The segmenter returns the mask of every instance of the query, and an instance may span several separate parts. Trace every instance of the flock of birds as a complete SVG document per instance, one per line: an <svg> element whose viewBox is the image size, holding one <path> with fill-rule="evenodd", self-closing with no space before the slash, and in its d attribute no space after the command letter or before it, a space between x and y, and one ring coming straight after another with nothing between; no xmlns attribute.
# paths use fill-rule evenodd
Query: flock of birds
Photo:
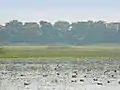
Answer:
<svg viewBox="0 0 120 90"><path fill-rule="evenodd" d="M29 64L25 63L19 64L20 63L14 64L4 64L6 63L0 64L0 87L7 87L7 84L9 87L9 85L17 88L20 87L27 88L31 85L36 85L36 87L40 88L43 86L52 86L54 87L59 85L63 85L64 87L74 85L84 86L85 85L95 85L99 86L116 85L120 85L120 63L119 59L112 59L106 58L108 59L94 59L77 59L75 62L74 60L66 62L60 62L60 59L58 62L54 62L48 63L49 62L35 64L33 63ZM9 90L7 89L0 89L3 90ZM35 89L38 90L40 89ZM28 90L30 90L29 88Z"/></svg>

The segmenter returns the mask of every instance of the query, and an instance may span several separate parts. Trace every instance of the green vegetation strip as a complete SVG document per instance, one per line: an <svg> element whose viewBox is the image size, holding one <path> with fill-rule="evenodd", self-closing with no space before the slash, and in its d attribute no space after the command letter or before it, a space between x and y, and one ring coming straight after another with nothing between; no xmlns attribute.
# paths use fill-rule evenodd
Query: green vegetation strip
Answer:
<svg viewBox="0 0 120 90"><path fill-rule="evenodd" d="M83 57L120 57L120 54L104 54L100 53L102 54L98 53L94 54L96 53L6 53L4 54L0 54L0 58L28 58L32 57L36 58L43 57L49 57L47 58L51 57L49 58L63 57L73 57L77 58L78 56L78 58Z"/></svg>
<svg viewBox="0 0 120 90"><path fill-rule="evenodd" d="M0 58L30 58L30 57L34 58L45 57L50 58L69 57L80 58L85 57L120 57L120 49L119 45L118 47L110 46L112 47L102 46L2 46L0 49Z"/></svg>

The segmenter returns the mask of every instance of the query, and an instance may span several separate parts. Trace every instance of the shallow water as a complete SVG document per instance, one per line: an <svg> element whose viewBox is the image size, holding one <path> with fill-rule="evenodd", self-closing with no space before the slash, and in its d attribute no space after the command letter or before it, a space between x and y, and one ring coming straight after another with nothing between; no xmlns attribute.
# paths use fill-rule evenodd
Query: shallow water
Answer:
<svg viewBox="0 0 120 90"><path fill-rule="evenodd" d="M9 59L0 59L0 90L119 90L120 86L120 59L110 58L81 58L83 59L75 58L53 58L41 58L33 59L35 58L24 59L20 59L13 58Z"/></svg>

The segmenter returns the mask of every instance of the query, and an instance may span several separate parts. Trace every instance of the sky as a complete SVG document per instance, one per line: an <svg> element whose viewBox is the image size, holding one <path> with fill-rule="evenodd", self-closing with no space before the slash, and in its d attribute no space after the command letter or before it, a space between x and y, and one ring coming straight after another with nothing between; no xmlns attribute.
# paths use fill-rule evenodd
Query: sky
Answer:
<svg viewBox="0 0 120 90"><path fill-rule="evenodd" d="M59 20L63 20L71 22L85 20L95 20L95 21L99 20L103 20L109 22L116 21L120 21L120 0L0 0L0 24L3 24L9 21L13 20L17 20L25 22L27 21L27 22L31 21L32 22L36 21L37 22L41 20L48 20L46 21L54 22Z"/></svg>

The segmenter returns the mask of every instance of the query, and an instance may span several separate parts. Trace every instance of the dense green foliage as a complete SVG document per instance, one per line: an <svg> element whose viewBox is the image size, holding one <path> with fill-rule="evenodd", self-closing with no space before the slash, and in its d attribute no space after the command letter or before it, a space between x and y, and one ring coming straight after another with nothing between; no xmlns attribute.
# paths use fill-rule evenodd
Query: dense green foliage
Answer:
<svg viewBox="0 0 120 90"><path fill-rule="evenodd" d="M39 23L33 22L26 22L24 23L17 20L13 20L5 24L5 26L0 26L0 42L15 43L31 43L48 44L81 44L98 43L105 43L103 42L110 43L120 43L120 23L109 23L102 21L95 21L97 22L91 21L81 21L70 23L66 21L59 21L52 24L50 22L44 21L40 21Z"/></svg>

